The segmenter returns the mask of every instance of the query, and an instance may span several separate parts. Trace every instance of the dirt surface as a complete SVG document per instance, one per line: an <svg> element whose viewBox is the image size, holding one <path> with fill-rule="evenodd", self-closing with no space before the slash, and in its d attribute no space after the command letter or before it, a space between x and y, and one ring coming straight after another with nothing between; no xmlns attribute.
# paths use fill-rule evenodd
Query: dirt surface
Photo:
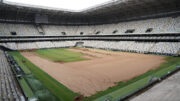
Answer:
<svg viewBox="0 0 180 101"><path fill-rule="evenodd" d="M78 48L72 48L68 50L79 52L80 52L85 55L83 57L87 57L91 60L75 62L67 63L56 63L48 60L39 56L33 52L22 52L21 54L28 59L33 63L39 67L44 71L61 83L73 91L81 94L85 96L90 96L96 93L96 92L105 90L110 87L115 86L118 82L122 81L124 82L142 74L152 69L154 69L158 67L161 63L165 62L164 57L160 56L150 55L138 54L134 53L118 52L107 51L98 49Z"/></svg>

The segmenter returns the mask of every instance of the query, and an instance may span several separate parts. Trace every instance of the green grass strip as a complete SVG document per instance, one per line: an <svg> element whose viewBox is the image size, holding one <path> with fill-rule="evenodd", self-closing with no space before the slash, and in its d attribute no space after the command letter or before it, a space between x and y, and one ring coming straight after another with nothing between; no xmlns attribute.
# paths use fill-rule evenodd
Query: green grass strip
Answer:
<svg viewBox="0 0 180 101"><path fill-rule="evenodd" d="M171 72L176 69L176 65L171 65L173 66L170 66L167 68L161 70L153 74L153 77L159 77L159 78L165 75L165 74L169 74L167 73Z"/></svg>
<svg viewBox="0 0 180 101"><path fill-rule="evenodd" d="M143 79L131 84L120 89L106 95L99 98L93 101L103 101L107 100L114 101L118 101L120 97L121 97L121 98L126 96L131 93L144 86L147 85L150 79L150 77L147 77Z"/></svg>
<svg viewBox="0 0 180 101"><path fill-rule="evenodd" d="M25 95L29 98L33 98L34 96L34 95L31 89L27 83L26 82L24 78L19 78L21 79L18 79L20 83L22 88L24 91Z"/></svg>
<svg viewBox="0 0 180 101"><path fill-rule="evenodd" d="M82 53L70 51L65 48L60 48L58 49L51 49L37 50L36 53L40 56L44 58L46 58L52 61L56 62L60 61L67 62L72 62L77 61L88 60L87 58L81 57L84 55L80 54Z"/></svg>
<svg viewBox="0 0 180 101"><path fill-rule="evenodd" d="M26 67L24 63L19 59L21 58L18 58L18 54L17 54L13 52L9 52L7 53L13 56L15 60L24 72L26 74L31 74L31 71L27 68L29 67Z"/></svg>
<svg viewBox="0 0 180 101"><path fill-rule="evenodd" d="M27 75L25 76L26 82L28 82L29 85L34 93L38 99L38 101L59 101L49 90L45 87L43 83L38 80L32 73L31 75Z"/></svg>

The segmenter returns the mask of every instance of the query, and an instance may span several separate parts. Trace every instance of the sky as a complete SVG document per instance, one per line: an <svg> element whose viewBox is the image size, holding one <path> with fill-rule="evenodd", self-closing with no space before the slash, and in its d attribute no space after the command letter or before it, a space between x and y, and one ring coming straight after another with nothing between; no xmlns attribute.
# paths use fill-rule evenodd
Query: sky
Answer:
<svg viewBox="0 0 180 101"><path fill-rule="evenodd" d="M6 0L6 1L19 3L21 4L25 4L39 6L43 6L52 8L63 9L73 11L82 11L90 7L96 6L103 3L106 3L113 0Z"/></svg>

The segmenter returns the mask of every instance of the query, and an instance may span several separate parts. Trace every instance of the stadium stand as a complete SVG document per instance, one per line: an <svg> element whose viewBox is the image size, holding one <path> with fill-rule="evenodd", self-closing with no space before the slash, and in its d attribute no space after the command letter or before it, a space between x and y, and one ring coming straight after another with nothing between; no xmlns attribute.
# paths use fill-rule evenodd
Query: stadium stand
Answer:
<svg viewBox="0 0 180 101"><path fill-rule="evenodd" d="M36 43L39 49L40 48L51 48L52 47L53 49L54 45L53 46L52 42L36 42Z"/></svg>
<svg viewBox="0 0 180 101"><path fill-rule="evenodd" d="M154 42L132 42L126 41L114 42L98 41L85 41L84 44L84 46L92 47L97 48L101 48L117 50L133 52L144 53L149 53L147 52L151 53L149 52L156 54L161 54L161 53L165 55L178 55L178 53L180 49L180 42L173 42L175 43L167 42L156 42L158 43Z"/></svg>
<svg viewBox="0 0 180 101"><path fill-rule="evenodd" d="M170 54L174 55L178 54L178 53L180 49L180 43L178 42L172 42L174 43L168 42L136 42L130 41L132 42L126 41L115 42L99 41L84 41L84 46L86 47L90 47L99 48L119 50L132 52L145 53L152 52L150 53L161 54ZM39 49L43 48L66 47L71 47L75 45L76 41L69 41L63 42L55 41L53 42L45 42L27 43L19 43L17 44L18 48L17 48L18 50L29 49ZM8 43L8 45L5 44L5 46L10 48L11 49L16 50L16 48L13 48L17 45L13 45L16 43ZM10 46L14 46L12 47L8 47Z"/></svg>
<svg viewBox="0 0 180 101"><path fill-rule="evenodd" d="M0 101L25 101L25 100L21 92L20 91L18 86L15 80L12 72L9 65L5 55L3 51L1 49L0 52L0 58L1 56L0 61L0 82L1 80L0 85Z"/></svg>
<svg viewBox="0 0 180 101"><path fill-rule="evenodd" d="M16 45L18 50L32 49L38 49L37 45L34 43L17 43Z"/></svg>
<svg viewBox="0 0 180 101"><path fill-rule="evenodd" d="M61 35L61 32L66 32L67 34L65 35L80 35L80 32L84 32L84 35L95 35L97 31L102 32L99 34L106 35L112 35L114 30L115 30L119 31L115 34L127 34L125 33L128 29L132 29L136 30L132 33L139 34L149 34L145 32L147 29L152 28L152 31L148 33L179 33L180 31L179 25L180 17L175 18L169 17L165 17L167 18L150 19L137 21L125 22L121 22L117 24L108 24L100 25L82 26L73 26L69 27L63 26L53 26L47 25L43 26L43 30L44 29L46 34L49 35Z"/></svg>
<svg viewBox="0 0 180 101"><path fill-rule="evenodd" d="M178 54L178 52L180 49L180 43L173 43L167 42L169 43L162 42L158 42L160 43L156 43L156 44L150 51L150 52L159 53L172 54Z"/></svg>
<svg viewBox="0 0 180 101"><path fill-rule="evenodd" d="M90 47L110 49L115 49L125 51L145 53L164 54L170 54L177 55L180 47L179 42L180 38L179 33L180 31L179 26L180 16L178 17L167 17L163 18L151 19L135 21L125 22L121 22L117 24L92 25L86 26L68 26L48 25L44 25L22 24L17 24L1 23L0 31L2 38L0 39L1 45L9 48L15 50L33 49L65 47L70 47L75 45L76 41L72 41L73 39L80 40L85 37L84 46L86 47ZM125 35L123 36L103 36L106 35L119 35ZM11 32L16 32L17 35L12 35ZM133 29L132 33L125 33L129 31ZM32 42L18 42L21 41L29 41L34 41ZM19 36L21 36L28 36L25 38ZM112 41L117 39L119 37L118 41ZM91 39L91 41L87 41L86 39ZM103 40L112 40L110 41L101 41ZM100 41L96 41L97 39L101 39ZM36 37L34 36L43 36L41 37ZM61 37L54 37L56 36L63 36ZM67 36L73 36L71 37L65 37ZM63 42L64 39L67 42ZM43 42L37 42L41 40ZM72 40L68 42L67 40ZM7 43L10 41L12 43ZM92 37L92 35L96 35ZM10 38L7 37L10 36Z"/></svg>
<svg viewBox="0 0 180 101"><path fill-rule="evenodd" d="M177 55L179 54L180 46L180 42L145 42L127 41L82 41L84 42L83 46L86 47L100 48L107 49L117 50L129 52L146 53L160 54L165 55ZM17 43L1 43L1 45L10 49L15 50L36 49L50 48L67 47L71 47L75 46L76 42L79 42L77 41L45 41L43 42L35 42Z"/></svg>
<svg viewBox="0 0 180 101"><path fill-rule="evenodd" d="M10 48L11 49L13 49L16 50L20 48L17 48L17 44L15 43L4 43L7 45L4 45Z"/></svg>
<svg viewBox="0 0 180 101"><path fill-rule="evenodd" d="M0 33L2 33L2 35L9 35L9 36L13 34L10 32L15 32L16 34L14 35L21 35L28 36L39 35L38 31L34 25L30 24L14 24L4 23L0 23Z"/></svg>
<svg viewBox="0 0 180 101"><path fill-rule="evenodd" d="M50 48L70 47L77 46L96 48L99 48L109 50L115 50L129 52L133 52L147 54L152 54L172 56L180 56L180 5L179 0L159 0L113 0L114 2L110 4L95 8L82 12L70 12L55 10L51 10L39 8L19 6L17 5L12 5L5 3L1 0L0 7L0 47L2 46L5 48L12 50L28 50ZM24 101L25 99L23 96L22 92L18 89L18 85L8 62L5 55L4 51L0 50L0 101ZM41 17L43 17L44 15L47 19L45 21L41 21ZM39 15L39 22L38 20L36 15Z"/></svg>
<svg viewBox="0 0 180 101"><path fill-rule="evenodd" d="M140 34L159 33L163 33L161 34L168 33L179 33L180 31L179 25L180 17L173 18L171 17L164 17L166 18L151 19L135 21L127 22L121 22L117 24L108 24L100 25L82 26L66 26L48 25L43 25L40 27L35 25L29 24L16 24L0 23L0 31L1 35L12 35L11 32L16 32L17 35L26 36L31 36L35 35L38 36L42 35L51 36L63 36L63 32L67 34L64 34L70 36L75 35L80 35L81 31L83 34L84 35L96 35L97 32L101 32L99 34L103 35L122 34ZM127 33L126 31L131 30L129 29L135 30L131 33ZM145 32L149 29L151 29L151 31ZM112 32L116 31L116 33L114 33ZM39 33L44 33L42 34Z"/></svg>
<svg viewBox="0 0 180 101"><path fill-rule="evenodd" d="M52 45L53 43L56 48L61 47L73 47L75 45L76 41L65 41L67 42L61 41L63 42L59 41L61 42L57 41L53 41L52 43Z"/></svg>

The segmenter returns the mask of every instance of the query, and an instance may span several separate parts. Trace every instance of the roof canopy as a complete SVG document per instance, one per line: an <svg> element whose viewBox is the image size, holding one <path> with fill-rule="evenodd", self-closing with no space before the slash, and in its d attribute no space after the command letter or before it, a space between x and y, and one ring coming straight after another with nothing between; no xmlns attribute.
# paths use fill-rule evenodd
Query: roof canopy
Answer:
<svg viewBox="0 0 180 101"><path fill-rule="evenodd" d="M21 6L30 7L39 8L43 8L44 10L44 8L48 9L61 10L73 12L79 12L84 11L88 9L92 8L106 4L107 4L114 1L115 0L4 0L4 3L9 4Z"/></svg>
<svg viewBox="0 0 180 101"><path fill-rule="evenodd" d="M170 14L179 13L180 11L180 0L115 0L112 2L106 3L102 5L90 8L85 10L81 12L76 12L68 11L64 10L54 9L39 8L20 5L10 4L5 2L0 4L0 19L5 19L6 21L15 20L18 22L23 21L30 22L34 22L36 14L45 15L48 17L49 23L56 24L96 24L111 23L115 23L120 21L124 21L134 19L140 19L155 16L153 17L158 16Z"/></svg>

